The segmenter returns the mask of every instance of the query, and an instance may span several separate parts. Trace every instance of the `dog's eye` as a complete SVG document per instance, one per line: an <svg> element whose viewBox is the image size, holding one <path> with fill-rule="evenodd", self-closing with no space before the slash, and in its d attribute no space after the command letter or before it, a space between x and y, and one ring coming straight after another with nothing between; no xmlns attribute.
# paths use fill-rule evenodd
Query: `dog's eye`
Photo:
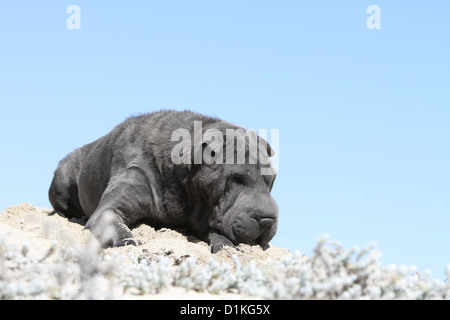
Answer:
<svg viewBox="0 0 450 320"><path fill-rule="evenodd" d="M238 175L231 177L231 181L234 183L242 185L245 183L245 177L243 176Z"/></svg>
<svg viewBox="0 0 450 320"><path fill-rule="evenodd" d="M230 176L227 180L225 191L228 193L234 190L235 191L242 190L246 182L246 177L241 175L232 175L234 176Z"/></svg>

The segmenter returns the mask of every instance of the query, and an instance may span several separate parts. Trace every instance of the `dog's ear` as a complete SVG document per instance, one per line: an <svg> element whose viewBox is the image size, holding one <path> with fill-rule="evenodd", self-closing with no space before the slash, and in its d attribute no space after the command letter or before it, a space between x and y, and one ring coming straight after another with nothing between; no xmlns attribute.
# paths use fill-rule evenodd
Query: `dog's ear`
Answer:
<svg viewBox="0 0 450 320"><path fill-rule="evenodd" d="M261 148L266 148L267 156L270 157L274 156L275 155L275 151L266 140L258 136L258 147Z"/></svg>
<svg viewBox="0 0 450 320"><path fill-rule="evenodd" d="M193 146L192 150L191 165L190 164L189 171L190 169L192 175L195 175L205 162L204 161L203 156L206 148L209 148L207 142L202 142L201 147L196 150L195 150ZM213 150L210 151L211 157L215 157L215 154ZM195 159L201 159L201 163L196 162ZM197 153L197 157L195 157L194 153Z"/></svg>
<svg viewBox="0 0 450 320"><path fill-rule="evenodd" d="M275 150L271 147L269 143L265 142L267 143L267 153L269 157L271 157L275 155Z"/></svg>

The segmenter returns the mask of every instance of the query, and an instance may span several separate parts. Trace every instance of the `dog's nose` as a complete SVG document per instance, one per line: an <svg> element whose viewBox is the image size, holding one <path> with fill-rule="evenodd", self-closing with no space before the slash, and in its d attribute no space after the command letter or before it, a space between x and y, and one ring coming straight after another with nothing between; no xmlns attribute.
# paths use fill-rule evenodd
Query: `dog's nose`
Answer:
<svg viewBox="0 0 450 320"><path fill-rule="evenodd" d="M272 218L262 217L258 219L259 225L260 223L261 228L265 228L270 227L276 222L276 219Z"/></svg>
<svg viewBox="0 0 450 320"><path fill-rule="evenodd" d="M270 195L262 194L257 199L257 204L252 216L258 223L260 228L261 232L264 232L270 229L277 224L278 214L278 207L274 199Z"/></svg>

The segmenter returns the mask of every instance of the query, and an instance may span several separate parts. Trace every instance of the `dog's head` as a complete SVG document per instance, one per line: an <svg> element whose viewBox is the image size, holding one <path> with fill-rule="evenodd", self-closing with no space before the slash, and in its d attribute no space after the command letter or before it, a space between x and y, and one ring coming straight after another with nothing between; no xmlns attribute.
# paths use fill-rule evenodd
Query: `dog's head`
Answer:
<svg viewBox="0 0 450 320"><path fill-rule="evenodd" d="M225 130L220 130L223 134L223 143L214 145L213 141L221 140L216 133L215 139L208 139L207 131L204 136L206 143L202 143L203 162L197 166L197 170L192 180L194 187L201 198L211 209L209 220L210 231L225 237L235 245L242 243L256 243L264 247L273 238L277 230L278 222L278 206L270 193L276 177L276 172L271 166L269 158L275 153L265 140L242 130L234 130L234 136L232 140Z"/></svg>

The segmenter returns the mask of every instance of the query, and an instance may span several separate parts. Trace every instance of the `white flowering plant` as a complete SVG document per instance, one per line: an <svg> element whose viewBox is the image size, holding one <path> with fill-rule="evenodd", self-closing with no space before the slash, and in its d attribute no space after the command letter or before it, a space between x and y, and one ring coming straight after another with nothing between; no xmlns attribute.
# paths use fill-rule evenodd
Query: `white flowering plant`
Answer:
<svg viewBox="0 0 450 320"><path fill-rule="evenodd" d="M380 260L381 255L373 244L360 249L356 246L346 250L337 242L331 242L325 237L319 240L311 257L306 257L297 252L279 262L269 259L261 266L252 261L243 266L237 255L233 256L232 265L217 262L213 258L204 266L199 265L194 258L189 258L177 263L169 257L161 255L150 259L130 255L132 264L122 264L124 257L104 252L99 247L75 248L58 247L57 243L51 244L44 256L37 258L30 256L28 245L19 246L8 242L5 238L0 239L0 299L108 299L119 298L126 294L139 295L156 294L171 287L179 287L200 292L218 294L227 292L269 299L450 299L450 284L446 281L428 279L428 274L420 275L415 271L415 267L395 266L382 267ZM447 277L450 277L450 264L446 269Z"/></svg>

